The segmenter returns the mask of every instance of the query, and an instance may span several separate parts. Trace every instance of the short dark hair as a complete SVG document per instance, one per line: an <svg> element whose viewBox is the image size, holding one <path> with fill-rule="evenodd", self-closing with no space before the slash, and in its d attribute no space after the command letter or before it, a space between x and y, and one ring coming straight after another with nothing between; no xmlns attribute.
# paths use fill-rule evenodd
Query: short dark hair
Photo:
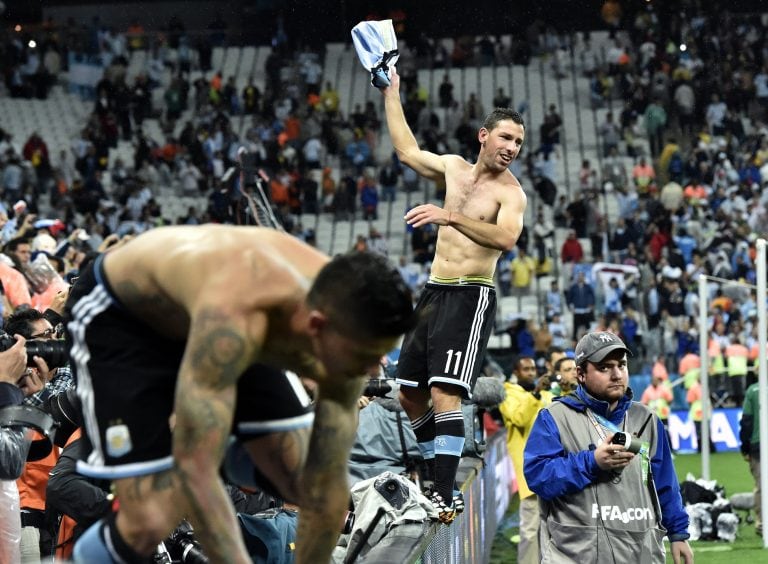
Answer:
<svg viewBox="0 0 768 564"><path fill-rule="evenodd" d="M484 120L482 126L484 128L490 132L497 126L500 121L507 120L511 120L525 128L525 125L521 114L509 108L503 108L497 107L488 114Z"/></svg>
<svg viewBox="0 0 768 564"><path fill-rule="evenodd" d="M382 256L371 252L350 252L335 257L320 270L306 298L310 306L324 312L341 333L372 338L396 337L410 330L415 324L416 317L414 313L411 291L405 283L397 269Z"/></svg>
<svg viewBox="0 0 768 564"><path fill-rule="evenodd" d="M520 366L522 360L527 359L531 359L535 363L535 359L533 356L525 354L518 354L513 358L512 365L512 371L517 370Z"/></svg>
<svg viewBox="0 0 768 564"><path fill-rule="evenodd" d="M18 237L10 240L6 243L5 248L5 252L15 252L21 244L31 244L30 239L23 237Z"/></svg>
<svg viewBox="0 0 768 564"><path fill-rule="evenodd" d="M561 358L557 360L553 366L553 370L556 372L559 371L563 363L567 361L574 361L575 364L575 359L571 357L567 356Z"/></svg>
<svg viewBox="0 0 768 564"><path fill-rule="evenodd" d="M42 313L35 309L31 308L25 308L27 309L17 310L7 318L4 327L5 332L11 336L18 334L27 339L31 338L34 331L32 323L41 319L45 319Z"/></svg>
<svg viewBox="0 0 768 564"><path fill-rule="evenodd" d="M559 346L555 345L550 345L547 350L546 353L546 360L549 362L553 354L560 353L565 353L565 349Z"/></svg>

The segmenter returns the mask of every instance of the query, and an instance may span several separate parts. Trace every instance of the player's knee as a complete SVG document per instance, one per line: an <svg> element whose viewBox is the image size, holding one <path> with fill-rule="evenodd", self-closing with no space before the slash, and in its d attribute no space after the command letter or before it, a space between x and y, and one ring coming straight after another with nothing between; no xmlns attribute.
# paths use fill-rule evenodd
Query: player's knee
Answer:
<svg viewBox="0 0 768 564"><path fill-rule="evenodd" d="M399 391L399 399L402 405L408 404L416 406L417 405L424 405L428 404L430 397L430 391L410 386L402 386L401 384Z"/></svg>
<svg viewBox="0 0 768 564"><path fill-rule="evenodd" d="M441 382L431 385L431 398L436 411L455 410L460 408L464 388L454 385Z"/></svg>

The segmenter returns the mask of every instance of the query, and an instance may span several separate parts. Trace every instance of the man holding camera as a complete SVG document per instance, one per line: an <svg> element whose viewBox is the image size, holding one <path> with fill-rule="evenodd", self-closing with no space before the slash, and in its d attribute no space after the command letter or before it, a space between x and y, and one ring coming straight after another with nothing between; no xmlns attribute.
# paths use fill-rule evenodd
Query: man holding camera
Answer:
<svg viewBox="0 0 768 564"><path fill-rule="evenodd" d="M24 377L27 368L26 361L25 339L19 337L10 348L0 353L0 409L21 404L25 395L19 383ZM0 480L15 480L22 472L29 444L23 432L17 427L0 427Z"/></svg>
<svg viewBox="0 0 768 564"><path fill-rule="evenodd" d="M539 504L537 496L528 488L523 471L523 450L539 410L551 403L553 395L549 390L550 386L549 378L542 376L536 381L536 365L533 357L521 356L515 360L514 373L518 383L505 382L506 398L499 406L507 431L507 447L514 466L520 500L520 542L518 548L518 563L534 564L540 561L540 555L538 538L539 532Z"/></svg>
<svg viewBox="0 0 768 564"><path fill-rule="evenodd" d="M569 357L561 357L553 364L553 375L551 381L553 385L552 391L556 395L566 395L574 392L578 384L576 377L576 364L574 359ZM559 387L559 392L554 389Z"/></svg>
<svg viewBox="0 0 768 564"><path fill-rule="evenodd" d="M56 330L49 320L40 311L31 308L15 311L6 321L5 329L11 334L21 335L25 338L28 356L36 365L28 367L18 384L27 392L35 392L26 397L23 403L30 406L44 406L45 402L73 386L72 376L67 367L61 366L61 361L67 359L63 340L56 340ZM23 562L39 562L42 557L49 556L54 544L50 524L46 519L46 490L49 474L58 460L58 450L52 450L46 457L28 461L17 483L19 489L22 531L21 542L21 554Z"/></svg>
<svg viewBox="0 0 768 564"><path fill-rule="evenodd" d="M643 405L632 400L632 391L628 387L627 356L630 352L618 336L607 332L591 332L581 338L575 349L578 387L573 394L559 398L540 412L533 426L524 454L524 470L528 485L541 499L541 561L545 563L579 561L610 564L621 562L665 563L663 536L668 536L674 563L693 563L693 555L688 542L688 516L684 509L670 450L662 422Z"/></svg>
<svg viewBox="0 0 768 564"><path fill-rule="evenodd" d="M19 545L21 536L21 527L18 504L18 491L15 480L22 474L30 444L25 427L0 425L0 562L14 562L20 559ZM27 358L24 337L18 337L15 343L8 349L0 353L0 418L4 408L21 405L24 393L18 384L26 369Z"/></svg>

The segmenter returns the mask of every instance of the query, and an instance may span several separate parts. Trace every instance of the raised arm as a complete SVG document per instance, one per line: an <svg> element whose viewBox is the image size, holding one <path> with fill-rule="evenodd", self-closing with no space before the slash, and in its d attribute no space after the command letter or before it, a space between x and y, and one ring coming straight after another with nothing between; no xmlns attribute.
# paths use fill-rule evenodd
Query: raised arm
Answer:
<svg viewBox="0 0 768 564"><path fill-rule="evenodd" d="M328 562L341 530L343 513L348 508L350 494L347 473L347 461L357 428L357 401L363 390L365 377L334 383L330 386L325 384L320 386L308 456L303 475L303 486L297 541L297 564L309 564Z"/></svg>
<svg viewBox="0 0 768 564"><path fill-rule="evenodd" d="M176 419L173 437L173 454L181 492L188 504L188 516L211 562L250 562L240 534L233 507L219 475L219 468L231 429L236 395L236 384L239 377L252 360L257 343L246 337L245 320L237 314L220 308L204 307L193 313L190 333L177 384L175 409ZM255 327L252 318L249 326ZM265 324L265 319L255 322Z"/></svg>
<svg viewBox="0 0 768 564"><path fill-rule="evenodd" d="M442 157L428 151L421 150L405 118L400 98L400 78L395 69L391 68L391 86L382 89L388 127L394 147L401 162L412 168L422 176L435 180L444 176L445 172L445 165Z"/></svg>

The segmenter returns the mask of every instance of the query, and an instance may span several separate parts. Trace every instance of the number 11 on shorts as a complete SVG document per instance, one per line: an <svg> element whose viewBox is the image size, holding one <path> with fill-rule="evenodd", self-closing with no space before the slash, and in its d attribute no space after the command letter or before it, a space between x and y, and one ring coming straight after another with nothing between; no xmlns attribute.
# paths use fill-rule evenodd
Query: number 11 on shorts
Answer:
<svg viewBox="0 0 768 564"><path fill-rule="evenodd" d="M461 359L463 351L455 351L452 349L450 349L446 352L447 358L444 370L444 374L453 374L454 376L458 376ZM453 362L453 369L451 372L451 365Z"/></svg>

